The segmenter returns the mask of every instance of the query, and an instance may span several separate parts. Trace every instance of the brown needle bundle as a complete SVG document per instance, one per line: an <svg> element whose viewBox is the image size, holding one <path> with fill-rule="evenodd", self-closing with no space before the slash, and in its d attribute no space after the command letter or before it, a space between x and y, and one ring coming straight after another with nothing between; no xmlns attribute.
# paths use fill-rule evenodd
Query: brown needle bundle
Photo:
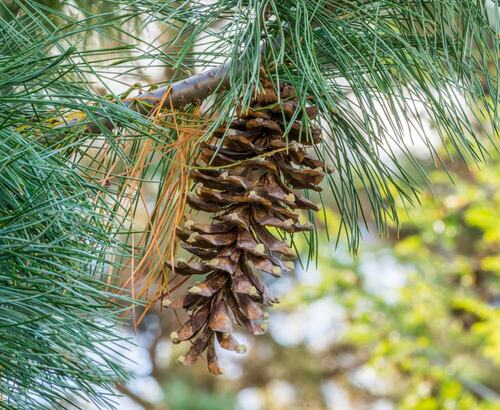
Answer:
<svg viewBox="0 0 500 410"><path fill-rule="evenodd" d="M188 203L192 209L213 214L211 224L201 224L189 220L177 232L182 247L195 256L191 262L178 260L175 266L169 266L177 275L205 275L204 280L191 287L186 295L175 301L163 303L173 308L188 310L189 318L178 331L171 334L173 343L190 340L193 344L186 355L179 358L180 363L191 366L206 349L209 372L221 375L215 350L215 340L222 348L243 353L247 348L238 343L232 334L235 324L245 327L255 335L266 333L263 322L268 316L261 306L270 306L277 302L258 275L264 273L278 277L294 268L294 253L283 241L276 238L267 228L274 228L290 233L312 230L312 224L300 224L296 209L319 210L315 204L293 189L310 189L318 191L325 172L324 164L307 153L305 147L320 143L320 129L314 126L306 133L292 86L282 85L279 99L268 80L263 80L264 91L256 96L247 112L241 113L232 121L228 131L224 128L215 132L211 143L202 143L200 157L206 166L191 172L191 179L200 185L195 193L188 196ZM307 115L312 120L317 114L316 107L307 107Z"/></svg>

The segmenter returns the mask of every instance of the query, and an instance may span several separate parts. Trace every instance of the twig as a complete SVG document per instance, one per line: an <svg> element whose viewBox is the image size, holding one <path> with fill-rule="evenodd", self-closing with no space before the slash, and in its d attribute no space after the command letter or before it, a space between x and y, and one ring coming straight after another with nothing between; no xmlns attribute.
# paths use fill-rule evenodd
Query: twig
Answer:
<svg viewBox="0 0 500 410"><path fill-rule="evenodd" d="M169 98L164 100L163 105L167 102L174 108L180 108L185 105L198 100L203 100L217 90L223 90L229 86L229 77L227 74L230 67L230 62L223 65L210 69L180 81L176 82L169 86L162 87L150 92L141 95L137 97L140 101L156 103L162 101L165 94L169 93Z"/></svg>
<svg viewBox="0 0 500 410"><path fill-rule="evenodd" d="M144 110L144 103L152 105L156 108L159 103L162 107L168 104L170 108L181 108L190 103L197 101L201 101L217 91L221 91L227 88L229 84L229 76L227 75L230 67L230 63L225 64L205 71L174 83L140 95L131 99L124 101L124 105L128 108L138 111ZM88 125L88 131L96 133L104 127L110 129L114 126L110 118L103 118ZM65 126L78 123L78 119L65 124ZM164 97L168 94L169 98Z"/></svg>

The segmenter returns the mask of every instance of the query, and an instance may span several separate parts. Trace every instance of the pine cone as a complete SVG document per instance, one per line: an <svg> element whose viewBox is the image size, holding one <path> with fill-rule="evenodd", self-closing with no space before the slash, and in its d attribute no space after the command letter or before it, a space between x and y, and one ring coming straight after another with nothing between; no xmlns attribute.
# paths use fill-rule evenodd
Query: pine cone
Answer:
<svg viewBox="0 0 500 410"><path fill-rule="evenodd" d="M190 317L178 331L172 333L171 338L174 343L191 340L193 344L186 355L179 358L179 363L193 365L206 349L209 372L221 375L215 350L215 338L222 348L241 353L246 352L246 347L238 343L232 334L235 324L245 327L255 335L263 334L266 330L264 322L268 316L260 306L271 306L278 301L260 279L258 271L278 277L294 269L294 252L283 242L269 232L268 226L290 233L312 230L312 224L300 224L296 209L319 210L316 205L292 189L310 189L321 192L319 185L324 177L325 165L305 152L305 147L320 143L320 130L316 126L306 133L299 116L290 126L289 120L296 114L297 105L294 88L288 85L281 86L279 101L271 83L263 79L264 92L256 95L248 112L241 113L232 121L228 131L225 126L215 132L211 143L202 143L200 157L211 168L194 170L190 176L200 186L195 193L188 196L188 203L192 209L214 214L210 224L200 224L189 220L177 232L182 247L194 255L193 262L178 260L175 266L168 265L177 275L205 275L205 280L191 287L186 295L176 301L163 303L175 309L186 309ZM312 120L317 114L316 107L308 107L308 115ZM290 127L286 139L284 135L286 126ZM222 145L218 143L224 135Z"/></svg>

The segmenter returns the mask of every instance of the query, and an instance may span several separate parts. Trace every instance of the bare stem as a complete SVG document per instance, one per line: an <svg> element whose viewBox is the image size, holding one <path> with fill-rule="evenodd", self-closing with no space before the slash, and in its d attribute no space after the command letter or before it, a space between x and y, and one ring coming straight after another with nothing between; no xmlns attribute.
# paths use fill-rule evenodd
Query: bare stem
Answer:
<svg viewBox="0 0 500 410"><path fill-rule="evenodd" d="M180 108L190 103L203 100L215 92L223 90L227 88L229 84L229 80L228 71L231 63L225 64L205 71L174 83L140 95L124 103L129 108L140 112L144 110L144 103L151 105L161 104L170 108ZM97 132L104 127L110 129L114 128L111 120L107 118L103 118L88 125L87 129L91 132Z"/></svg>
<svg viewBox="0 0 500 410"><path fill-rule="evenodd" d="M172 85L163 87L148 93L143 94L139 97L141 101L146 101L150 100L154 102L159 102L170 89L169 95L164 104L170 105L170 100L174 108L179 108L189 103L199 100L203 100L217 90L225 89L229 84L229 78L227 74L229 67L229 62L228 64L213 68L198 74L172 84Z"/></svg>

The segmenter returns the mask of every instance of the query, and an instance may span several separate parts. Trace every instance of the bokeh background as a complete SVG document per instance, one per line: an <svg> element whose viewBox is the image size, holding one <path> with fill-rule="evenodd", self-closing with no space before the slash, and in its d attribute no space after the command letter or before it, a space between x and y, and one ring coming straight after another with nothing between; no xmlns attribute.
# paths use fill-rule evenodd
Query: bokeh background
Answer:
<svg viewBox="0 0 500 410"><path fill-rule="evenodd" d="M271 313L268 335L251 338L243 332L238 338L248 346L248 353L240 355L222 350L218 352L225 374L219 377L209 375L203 360L191 369L176 364L176 358L187 350L187 345L171 345L169 334L179 327L179 318L172 312L155 306L136 329L130 318L123 330L134 342L136 346L120 353L130 359L127 365L133 376L129 383L116 387L123 396L117 400L117 408L127 410L143 409L152 410L303 410L500 410L500 157L478 121L477 134L489 148L490 156L482 166L467 166L453 150L436 135L433 149L444 154L444 162L436 165L425 148L414 144L413 148L430 179L428 189L421 192L415 208L400 202L400 224L392 223L384 239L378 236L375 224L368 212L360 222L365 232L357 255L349 253L345 238L338 236L340 220L333 198L324 196L324 212L318 215L318 256L310 260L307 254L307 244L297 237L297 246L301 257L294 274L278 279L268 279L272 289L282 301ZM109 88L116 93L126 92L140 83L146 86L167 80L173 73L161 63L144 58L140 67L109 67ZM175 34L164 27L142 25L141 37L152 46ZM118 2L75 0L79 7L112 13ZM98 34L88 40L94 49L98 43L104 48L114 46L107 37ZM433 125L422 116L428 136L434 134ZM58 8L58 0L44 1L51 7ZM15 14L17 5L12 2L10 6ZM415 169L415 179L423 178ZM151 187L150 195L153 199L156 191Z"/></svg>

